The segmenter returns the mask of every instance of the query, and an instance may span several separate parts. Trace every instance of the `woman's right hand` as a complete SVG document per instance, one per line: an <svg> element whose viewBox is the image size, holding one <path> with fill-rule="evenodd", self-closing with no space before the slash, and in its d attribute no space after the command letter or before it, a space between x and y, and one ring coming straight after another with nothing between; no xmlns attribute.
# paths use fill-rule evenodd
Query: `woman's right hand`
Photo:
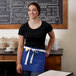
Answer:
<svg viewBox="0 0 76 76"><path fill-rule="evenodd" d="M22 73L22 65L21 64L17 64L17 71L18 73Z"/></svg>

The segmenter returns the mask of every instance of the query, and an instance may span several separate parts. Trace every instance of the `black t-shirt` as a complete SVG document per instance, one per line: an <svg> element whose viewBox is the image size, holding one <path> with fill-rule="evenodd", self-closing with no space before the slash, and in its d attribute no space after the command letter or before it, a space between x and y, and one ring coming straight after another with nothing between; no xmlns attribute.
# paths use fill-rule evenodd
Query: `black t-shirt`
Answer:
<svg viewBox="0 0 76 76"><path fill-rule="evenodd" d="M35 48L45 49L45 41L46 35L47 33L52 31L52 29L53 29L51 25L43 21L42 22L42 23L40 27L36 29L34 29L30 28L28 22L27 22L20 27L18 34L24 36L24 39L26 39L26 43L25 46L27 46Z"/></svg>

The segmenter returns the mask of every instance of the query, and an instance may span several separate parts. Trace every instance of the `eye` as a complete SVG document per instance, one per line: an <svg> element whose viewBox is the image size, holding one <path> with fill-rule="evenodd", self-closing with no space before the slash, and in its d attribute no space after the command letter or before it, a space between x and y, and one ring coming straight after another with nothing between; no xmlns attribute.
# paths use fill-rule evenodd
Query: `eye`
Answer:
<svg viewBox="0 0 76 76"><path fill-rule="evenodd" d="M37 9L33 9L33 11L37 11Z"/></svg>
<svg viewBox="0 0 76 76"><path fill-rule="evenodd" d="M34 8L35 9L28 9L28 12L32 11L36 12L38 10Z"/></svg>

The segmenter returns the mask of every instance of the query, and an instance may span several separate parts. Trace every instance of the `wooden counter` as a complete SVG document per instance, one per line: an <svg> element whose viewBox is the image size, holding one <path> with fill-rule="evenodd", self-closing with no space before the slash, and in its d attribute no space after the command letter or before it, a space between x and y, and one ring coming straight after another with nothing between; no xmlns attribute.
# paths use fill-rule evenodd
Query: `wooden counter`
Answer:
<svg viewBox="0 0 76 76"><path fill-rule="evenodd" d="M49 69L56 70L61 70L61 57L63 54L63 49L58 49L60 50L52 50L49 57L46 58L45 69L46 70L51 70ZM10 60L10 61L12 60L16 61L17 59L17 51L12 52L8 53L7 53L2 50L0 50L0 61L3 60Z"/></svg>
<svg viewBox="0 0 76 76"><path fill-rule="evenodd" d="M58 49L60 50L52 50L49 57L46 58L45 69L46 71L51 69L52 70L61 70L61 57L63 54L63 49Z"/></svg>

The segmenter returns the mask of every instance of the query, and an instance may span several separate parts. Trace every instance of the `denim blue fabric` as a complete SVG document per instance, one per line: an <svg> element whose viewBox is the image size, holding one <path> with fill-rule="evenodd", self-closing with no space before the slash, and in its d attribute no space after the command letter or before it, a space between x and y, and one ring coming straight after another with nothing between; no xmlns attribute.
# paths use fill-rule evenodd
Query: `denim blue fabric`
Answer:
<svg viewBox="0 0 76 76"><path fill-rule="evenodd" d="M23 71L23 72L22 76L30 76L30 71Z"/></svg>
<svg viewBox="0 0 76 76"><path fill-rule="evenodd" d="M23 75L21 76L36 76L40 74L39 72L35 72L27 71L23 71Z"/></svg>
<svg viewBox="0 0 76 76"><path fill-rule="evenodd" d="M37 54L36 52L33 58L32 64L30 64L30 60L33 53L32 49L30 52L30 54L28 60L27 65L23 64L25 63L25 61L28 51L25 51L25 48L24 48L22 56L22 64L23 70L31 71L36 72L40 72L40 73L44 72L45 60L46 53L44 52L37 51Z"/></svg>

